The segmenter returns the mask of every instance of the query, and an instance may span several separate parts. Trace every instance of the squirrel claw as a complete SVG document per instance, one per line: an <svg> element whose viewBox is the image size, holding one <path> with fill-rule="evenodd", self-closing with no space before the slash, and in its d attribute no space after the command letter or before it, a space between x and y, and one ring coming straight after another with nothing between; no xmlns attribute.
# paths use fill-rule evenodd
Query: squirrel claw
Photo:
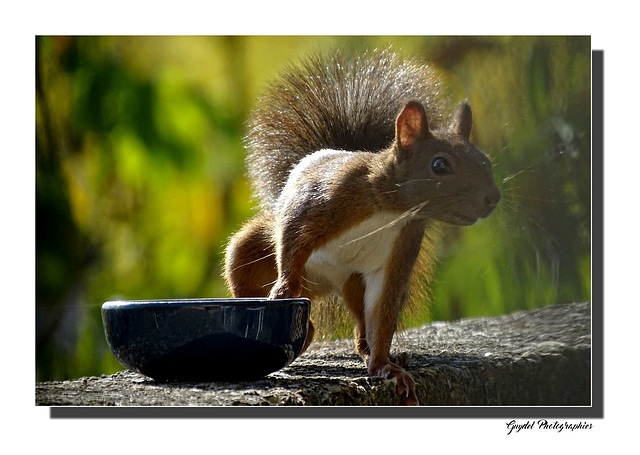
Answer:
<svg viewBox="0 0 640 455"><path fill-rule="evenodd" d="M403 398L402 403L405 405L417 405L419 404L415 390L415 383L411 375L402 368L391 363L387 363L378 368L369 366L368 370L370 375L382 377L388 379L395 380L396 384L396 393Z"/></svg>

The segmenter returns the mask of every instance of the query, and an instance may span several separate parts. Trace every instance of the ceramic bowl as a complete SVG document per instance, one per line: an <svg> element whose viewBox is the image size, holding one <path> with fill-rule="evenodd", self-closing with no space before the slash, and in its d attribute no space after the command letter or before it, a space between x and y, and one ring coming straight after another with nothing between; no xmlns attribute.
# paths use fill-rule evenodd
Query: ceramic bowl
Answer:
<svg viewBox="0 0 640 455"><path fill-rule="evenodd" d="M182 299L178 300L111 301L102 304L103 324L108 345L119 362L125 367L160 381L236 381L255 380L290 364L300 353L307 335L310 304L307 299L287 299L279 300L255 299Z"/></svg>

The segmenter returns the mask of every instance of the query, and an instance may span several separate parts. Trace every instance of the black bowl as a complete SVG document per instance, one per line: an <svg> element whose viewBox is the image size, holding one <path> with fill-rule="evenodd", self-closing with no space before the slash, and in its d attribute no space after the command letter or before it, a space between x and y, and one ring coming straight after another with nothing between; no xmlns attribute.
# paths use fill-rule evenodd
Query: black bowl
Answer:
<svg viewBox="0 0 640 455"><path fill-rule="evenodd" d="M191 299L135 301L112 301L102 304L102 318L108 345L119 362L125 367L160 381L237 381L254 380L278 370L291 363L300 353L307 335L310 304L308 300L303 298L278 300L256 299Z"/></svg>

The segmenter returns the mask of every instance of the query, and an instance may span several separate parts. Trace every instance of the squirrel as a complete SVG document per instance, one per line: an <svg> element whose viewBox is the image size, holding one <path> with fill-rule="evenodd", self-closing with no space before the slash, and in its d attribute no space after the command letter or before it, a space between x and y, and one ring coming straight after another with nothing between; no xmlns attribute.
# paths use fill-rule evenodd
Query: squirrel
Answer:
<svg viewBox="0 0 640 455"><path fill-rule="evenodd" d="M419 273L419 255L434 255L424 244L435 221L465 226L489 215L502 197L494 182L490 159L470 142L472 111L466 100L460 103L448 122L442 80L430 64L403 58L390 49L361 51L350 55L337 51L330 55L308 55L298 66L289 66L267 89L248 121L248 133L246 139L248 175L261 210L231 237L225 251L224 275L233 297L308 298L312 301L336 293L346 305L355 320L355 346L370 375L396 380L396 391L405 405L418 405L414 379L407 371L409 355L391 356L390 351L400 312L409 297L412 274ZM314 325L312 319L303 351L313 339Z"/></svg>

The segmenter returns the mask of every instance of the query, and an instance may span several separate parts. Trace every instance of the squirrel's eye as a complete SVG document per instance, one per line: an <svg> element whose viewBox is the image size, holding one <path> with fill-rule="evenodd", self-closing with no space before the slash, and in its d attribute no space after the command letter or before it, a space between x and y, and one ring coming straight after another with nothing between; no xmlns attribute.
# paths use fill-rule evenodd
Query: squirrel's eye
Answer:
<svg viewBox="0 0 640 455"><path fill-rule="evenodd" d="M446 159L439 157L434 159L431 165L432 171L437 175L442 175L451 174L452 170L450 165Z"/></svg>

